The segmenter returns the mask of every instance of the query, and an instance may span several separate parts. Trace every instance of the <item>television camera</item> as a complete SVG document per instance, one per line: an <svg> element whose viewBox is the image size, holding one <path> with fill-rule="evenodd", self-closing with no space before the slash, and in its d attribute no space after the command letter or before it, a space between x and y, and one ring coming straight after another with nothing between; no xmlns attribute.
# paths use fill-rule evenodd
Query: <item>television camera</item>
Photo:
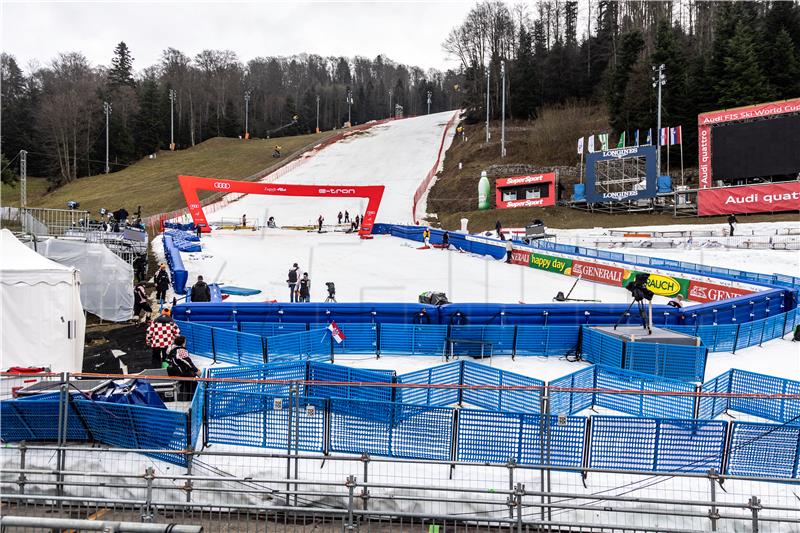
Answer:
<svg viewBox="0 0 800 533"><path fill-rule="evenodd" d="M649 273L637 273L632 281L627 284L625 288L631 293L633 299L627 309L619 318L614 326L615 331L625 317L628 316L633 305L637 304L638 313L641 319L643 328L647 330L648 334L652 334L652 300L655 294L647 286L650 275Z"/></svg>

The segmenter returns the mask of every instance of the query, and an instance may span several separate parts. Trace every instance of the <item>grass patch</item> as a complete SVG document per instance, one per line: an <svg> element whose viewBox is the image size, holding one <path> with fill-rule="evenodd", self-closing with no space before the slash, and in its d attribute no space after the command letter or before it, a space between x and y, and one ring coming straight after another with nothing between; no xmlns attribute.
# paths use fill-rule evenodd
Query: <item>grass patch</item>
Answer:
<svg viewBox="0 0 800 533"><path fill-rule="evenodd" d="M28 205L34 207L66 208L66 201L73 200L80 202L80 208L96 214L100 208L114 210L124 206L131 214L141 204L144 216L175 210L187 206L176 178L180 174L231 179L245 179L267 168L284 164L293 153L334 133L335 132L281 138L244 140L228 138L213 138L189 149L174 152L160 151L154 159L145 158L118 172L81 178L52 191L34 196L30 184L28 194ZM19 201L19 189L11 189L8 198L6 186L3 186L3 205L15 205L5 200L15 194L17 205ZM271 156L275 145L282 146L282 157L278 160ZM209 190L205 195L212 194Z"/></svg>
<svg viewBox="0 0 800 533"><path fill-rule="evenodd" d="M46 178L32 177L27 177L27 201L28 205L32 205L37 202L48 192L49 182ZM2 184L0 191L0 204L4 206L9 206L18 207L20 204L20 185L18 181L14 186L7 184ZM61 207L66 208L66 206Z"/></svg>

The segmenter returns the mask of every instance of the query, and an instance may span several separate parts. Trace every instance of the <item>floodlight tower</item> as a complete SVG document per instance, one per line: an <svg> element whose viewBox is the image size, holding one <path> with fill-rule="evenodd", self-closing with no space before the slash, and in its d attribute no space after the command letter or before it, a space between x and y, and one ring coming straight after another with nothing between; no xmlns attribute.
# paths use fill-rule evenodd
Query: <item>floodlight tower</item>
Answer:
<svg viewBox="0 0 800 533"><path fill-rule="evenodd" d="M104 102L103 105L106 118L106 140L105 163L105 172L107 175L110 171L109 158L109 119L112 108L111 104L108 102Z"/></svg>
<svg viewBox="0 0 800 533"><path fill-rule="evenodd" d="M661 170L661 123L662 101L662 88L666 83L665 64L661 64L657 67L652 65L652 84L653 88L657 88L657 129L656 133L658 141L657 158L657 165L658 173L660 176Z"/></svg>

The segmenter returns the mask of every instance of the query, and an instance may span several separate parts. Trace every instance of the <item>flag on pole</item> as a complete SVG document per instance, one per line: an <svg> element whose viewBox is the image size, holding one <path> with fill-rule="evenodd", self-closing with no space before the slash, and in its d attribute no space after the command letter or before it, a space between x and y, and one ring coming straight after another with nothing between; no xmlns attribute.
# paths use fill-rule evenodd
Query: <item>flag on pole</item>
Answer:
<svg viewBox="0 0 800 533"><path fill-rule="evenodd" d="M661 128L659 139L659 145L663 146L668 145L669 145L669 128L667 127L663 127L665 128Z"/></svg>
<svg viewBox="0 0 800 533"><path fill-rule="evenodd" d="M681 139L682 141L681 126L677 126L679 127L670 128L670 145L678 145L682 144Z"/></svg>
<svg viewBox="0 0 800 533"><path fill-rule="evenodd" d="M577 146L577 152L578 154L582 154L584 150L584 137L582 137L578 139Z"/></svg>
<svg viewBox="0 0 800 533"><path fill-rule="evenodd" d="M345 336L341 330L338 326L334 320L328 325L327 329L330 331L333 338L337 343L341 343L345 338Z"/></svg>
<svg viewBox="0 0 800 533"><path fill-rule="evenodd" d="M635 146L637 146L638 147L640 143L640 134L638 129L636 129L635 132Z"/></svg>
<svg viewBox="0 0 800 533"><path fill-rule="evenodd" d="M595 136L594 134L588 137L588 152L593 153L591 152L595 152Z"/></svg>
<svg viewBox="0 0 800 533"><path fill-rule="evenodd" d="M649 128L647 133L647 137L646 141L647 145L651 145L653 144L652 139L652 128Z"/></svg>
<svg viewBox="0 0 800 533"><path fill-rule="evenodd" d="M616 148L624 148L625 146L625 142L626 132L624 132L620 135L618 143Z"/></svg>
<svg viewBox="0 0 800 533"><path fill-rule="evenodd" d="M609 149L609 134L605 133L598 135L600 142L601 146L601 150L606 151Z"/></svg>

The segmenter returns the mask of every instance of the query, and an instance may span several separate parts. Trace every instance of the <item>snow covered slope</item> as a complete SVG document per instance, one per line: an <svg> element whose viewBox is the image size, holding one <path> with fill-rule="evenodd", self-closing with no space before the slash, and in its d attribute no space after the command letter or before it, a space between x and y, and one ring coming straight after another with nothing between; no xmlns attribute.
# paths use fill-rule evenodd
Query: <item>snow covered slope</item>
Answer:
<svg viewBox="0 0 800 533"><path fill-rule="evenodd" d="M377 222L408 223L412 221L412 204L414 192L436 160L445 126L455 112L446 112L389 122L358 132L318 152L296 168L277 179L275 183L335 185L385 185L386 189L377 217ZM263 224L270 216L274 216L278 226L314 224L321 213L328 223L332 223L338 212L348 210L352 216L363 213L366 200L347 199L283 198L249 195L210 215L209 222L226 218L239 218L245 213L250 221L256 219ZM453 137L452 128L447 136L443 151L447 149Z"/></svg>

